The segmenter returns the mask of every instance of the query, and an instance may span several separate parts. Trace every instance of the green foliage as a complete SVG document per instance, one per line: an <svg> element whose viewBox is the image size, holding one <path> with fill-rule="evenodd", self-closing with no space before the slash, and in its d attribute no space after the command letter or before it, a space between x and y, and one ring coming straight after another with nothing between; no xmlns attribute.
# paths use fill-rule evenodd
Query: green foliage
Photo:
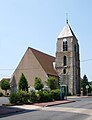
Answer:
<svg viewBox="0 0 92 120"><path fill-rule="evenodd" d="M31 91L30 97L30 101L34 103L35 102L45 102L52 101L52 97L51 93L45 90L41 90L43 91L39 91L36 93L35 91Z"/></svg>
<svg viewBox="0 0 92 120"><path fill-rule="evenodd" d="M19 91L16 93L12 93L10 96L10 100L9 98L10 102L10 103L17 104L23 104L28 103L28 102L30 95L30 94L26 92L28 91Z"/></svg>
<svg viewBox="0 0 92 120"><path fill-rule="evenodd" d="M38 95L39 99L38 97L38 102L47 102L52 101L52 96L50 92L45 90L41 91L38 92L39 97Z"/></svg>
<svg viewBox="0 0 92 120"><path fill-rule="evenodd" d="M30 96L28 92L26 91L19 91L18 94L20 98L19 103L26 104L24 103L28 103L29 96Z"/></svg>
<svg viewBox="0 0 92 120"><path fill-rule="evenodd" d="M81 81L81 88L83 88L83 95L86 95L86 85L89 85L87 76L85 75L84 75L82 80Z"/></svg>
<svg viewBox="0 0 92 120"><path fill-rule="evenodd" d="M49 77L47 80L47 84L51 90L53 90L57 88L57 83L55 78L53 77Z"/></svg>
<svg viewBox="0 0 92 120"><path fill-rule="evenodd" d="M7 90L10 89L10 84L8 80L3 80L5 79L2 80L0 85L2 90L5 90L5 95L7 95Z"/></svg>
<svg viewBox="0 0 92 120"><path fill-rule="evenodd" d="M45 90L43 92L44 97L44 101L47 102L52 101L52 96L50 92Z"/></svg>
<svg viewBox="0 0 92 120"><path fill-rule="evenodd" d="M34 103L38 101L38 97L36 92L35 91L31 91L30 96L30 101Z"/></svg>
<svg viewBox="0 0 92 120"><path fill-rule="evenodd" d="M89 87L89 93L92 93L92 84L90 84Z"/></svg>
<svg viewBox="0 0 92 120"><path fill-rule="evenodd" d="M10 103L17 104L19 104L20 99L18 93L12 93L10 96L9 101L10 99Z"/></svg>
<svg viewBox="0 0 92 120"><path fill-rule="evenodd" d="M2 91L1 93L0 91L0 97L4 96L3 95Z"/></svg>
<svg viewBox="0 0 92 120"><path fill-rule="evenodd" d="M28 91L28 84L27 80L22 72L18 85L18 88L19 90Z"/></svg>
<svg viewBox="0 0 92 120"><path fill-rule="evenodd" d="M43 91L39 91L38 94L38 102L44 102L44 98Z"/></svg>
<svg viewBox="0 0 92 120"><path fill-rule="evenodd" d="M58 89L54 89L56 90L51 90L52 98L52 99L56 100L60 100L60 90Z"/></svg>
<svg viewBox="0 0 92 120"><path fill-rule="evenodd" d="M40 78L36 77L35 80L34 84L34 88L37 90L41 90L43 87L44 86Z"/></svg>
<svg viewBox="0 0 92 120"><path fill-rule="evenodd" d="M69 91L67 95L68 96L72 96L72 95Z"/></svg>

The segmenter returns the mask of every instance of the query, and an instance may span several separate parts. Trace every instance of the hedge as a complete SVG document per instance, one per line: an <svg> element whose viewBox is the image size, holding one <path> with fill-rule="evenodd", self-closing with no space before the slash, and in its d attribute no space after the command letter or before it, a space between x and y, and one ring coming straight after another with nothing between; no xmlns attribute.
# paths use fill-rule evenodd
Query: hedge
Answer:
<svg viewBox="0 0 92 120"><path fill-rule="evenodd" d="M28 103L28 100L30 96L30 94L25 91L20 91L16 93L12 93L10 96L10 100L9 98L10 102L10 103L17 104L23 104Z"/></svg>
<svg viewBox="0 0 92 120"><path fill-rule="evenodd" d="M41 91L39 91L38 94L38 102L47 102L52 101L52 96L50 92L45 90Z"/></svg>
<svg viewBox="0 0 92 120"><path fill-rule="evenodd" d="M32 91L29 93L28 93L25 91L19 91L16 93L12 93L10 96L10 103L17 104L25 104L31 102L31 103L40 102L49 102L55 100L60 100L60 90L59 89L55 89L55 90L48 91L46 90L42 90L37 92L33 91ZM63 97L64 99L64 95L63 93Z"/></svg>

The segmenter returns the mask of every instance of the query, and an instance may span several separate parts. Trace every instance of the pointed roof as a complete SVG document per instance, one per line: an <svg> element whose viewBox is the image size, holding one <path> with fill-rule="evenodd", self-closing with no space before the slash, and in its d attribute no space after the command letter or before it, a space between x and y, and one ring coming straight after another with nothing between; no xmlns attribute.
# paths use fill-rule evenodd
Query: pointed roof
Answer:
<svg viewBox="0 0 92 120"><path fill-rule="evenodd" d="M76 39L76 37L71 28L69 24L68 25L68 21L67 23L64 27L60 34L59 34L58 38L71 37L75 37Z"/></svg>
<svg viewBox="0 0 92 120"><path fill-rule="evenodd" d="M57 76L56 70L55 72L53 65L53 62L55 62L55 57L49 55L39 51L30 47L28 48L31 49L31 50L41 65L47 74L53 75Z"/></svg>

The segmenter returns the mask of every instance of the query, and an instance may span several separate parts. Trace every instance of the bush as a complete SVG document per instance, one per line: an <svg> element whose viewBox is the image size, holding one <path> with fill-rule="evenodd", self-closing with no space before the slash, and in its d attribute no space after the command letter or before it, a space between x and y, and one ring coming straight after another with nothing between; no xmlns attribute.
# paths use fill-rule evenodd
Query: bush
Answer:
<svg viewBox="0 0 92 120"><path fill-rule="evenodd" d="M69 91L67 95L68 96L72 96L72 95Z"/></svg>
<svg viewBox="0 0 92 120"><path fill-rule="evenodd" d="M33 103L38 101L38 97L35 91L31 91L30 96L30 101L33 102Z"/></svg>
<svg viewBox="0 0 92 120"><path fill-rule="evenodd" d="M28 92L27 94L27 91L19 91L18 94L20 98L19 103L24 104L28 103L28 100L30 96Z"/></svg>
<svg viewBox="0 0 92 120"><path fill-rule="evenodd" d="M43 91L44 99L45 102L52 101L52 96L50 92L45 90Z"/></svg>
<svg viewBox="0 0 92 120"><path fill-rule="evenodd" d="M34 84L34 88L37 90L42 90L43 86L44 86L40 78L36 77L35 80Z"/></svg>
<svg viewBox="0 0 92 120"><path fill-rule="evenodd" d="M55 78L53 77L49 77L47 80L47 84L51 90L53 90L57 88L57 83Z"/></svg>
<svg viewBox="0 0 92 120"><path fill-rule="evenodd" d="M60 90L58 89L54 90L51 91L52 99L56 100L60 100Z"/></svg>
<svg viewBox="0 0 92 120"><path fill-rule="evenodd" d="M28 103L29 95L30 94L25 91L20 91L16 93L12 93L10 96L10 100L9 98L10 102L10 103L17 104L23 104Z"/></svg>
<svg viewBox="0 0 92 120"><path fill-rule="evenodd" d="M52 101L52 96L50 92L45 90L41 91L39 91L38 94L39 95L38 102L47 102Z"/></svg>
<svg viewBox="0 0 92 120"><path fill-rule="evenodd" d="M4 96L3 95L2 91L1 93L0 91L0 97Z"/></svg>
<svg viewBox="0 0 92 120"><path fill-rule="evenodd" d="M10 99L10 103L17 104L18 104L20 99L18 93L12 93L10 96L9 101Z"/></svg>

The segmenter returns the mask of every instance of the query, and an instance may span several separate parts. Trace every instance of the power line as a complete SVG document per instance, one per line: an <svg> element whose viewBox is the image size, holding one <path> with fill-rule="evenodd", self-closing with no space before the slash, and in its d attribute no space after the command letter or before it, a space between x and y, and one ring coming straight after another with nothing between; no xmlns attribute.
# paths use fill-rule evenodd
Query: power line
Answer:
<svg viewBox="0 0 92 120"><path fill-rule="evenodd" d="M11 71L15 69L10 69L6 68L8 69L0 69L0 71L8 71L6 70Z"/></svg>
<svg viewBox="0 0 92 120"><path fill-rule="evenodd" d="M88 59L80 61L81 62L85 62L92 61L92 59Z"/></svg>
<svg viewBox="0 0 92 120"><path fill-rule="evenodd" d="M15 70L10 68L6 68L4 69L0 69L0 71L11 71ZM92 61L92 59L88 59L80 61L81 62L85 62ZM32 68L24 68L25 69L16 69L19 70L28 70ZM39 69L37 68L33 68L34 69Z"/></svg>

